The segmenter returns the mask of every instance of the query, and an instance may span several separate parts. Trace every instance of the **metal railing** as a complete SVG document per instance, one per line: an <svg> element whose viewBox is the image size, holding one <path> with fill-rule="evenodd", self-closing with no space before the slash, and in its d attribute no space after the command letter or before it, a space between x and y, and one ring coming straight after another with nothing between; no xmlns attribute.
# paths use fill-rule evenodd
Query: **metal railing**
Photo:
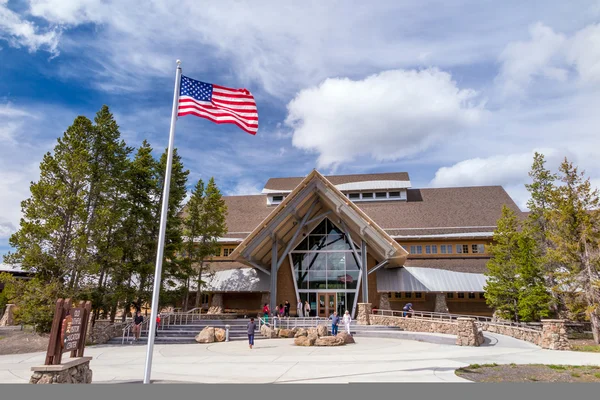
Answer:
<svg viewBox="0 0 600 400"><path fill-rule="evenodd" d="M417 310L410 311L388 310L377 309L372 312L373 315L401 317L409 317L413 318L451 322L455 321L458 318L474 318L478 324L484 323L496 325L509 326L535 330L541 330L540 326L523 323L508 321L503 321L495 320L491 317L474 315L459 314L443 313L423 311L415 311Z"/></svg>
<svg viewBox="0 0 600 400"><path fill-rule="evenodd" d="M305 328L316 327L321 324L326 323L330 320L324 317L287 317L283 318L277 317L269 318L267 323L263 316L258 318L259 324L259 331L263 324L274 329L279 328L292 329L297 327L300 328Z"/></svg>
<svg viewBox="0 0 600 400"><path fill-rule="evenodd" d="M128 343L132 341L133 339L132 333L133 329L134 322L132 321L127 324L123 330L122 343L123 345L126 341ZM141 332L146 329L147 331L148 327L149 322L150 324L150 319L146 318L142 323L140 329L140 335L141 337Z"/></svg>

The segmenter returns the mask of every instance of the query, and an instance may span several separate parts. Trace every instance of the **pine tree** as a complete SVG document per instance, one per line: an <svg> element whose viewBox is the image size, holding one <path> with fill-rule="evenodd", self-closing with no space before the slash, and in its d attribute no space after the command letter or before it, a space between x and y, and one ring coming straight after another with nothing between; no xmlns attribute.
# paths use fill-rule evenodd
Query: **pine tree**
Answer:
<svg viewBox="0 0 600 400"><path fill-rule="evenodd" d="M90 158L89 137L94 130L90 119L79 116L59 140L52 153L47 153L40 165L40 179L30 185L31 197L21 203L23 217L20 223L20 229L10 237L9 242L16 250L5 257L7 263L21 263L23 268L36 273L37 278L43 282L57 282L61 285L67 283L77 270L76 255L85 250L87 243L85 228L88 217L86 201L90 171Z"/></svg>
<svg viewBox="0 0 600 400"><path fill-rule="evenodd" d="M520 237L519 228L519 222L515 213L504 204L501 217L498 221L496 230L494 232L494 243L489 247L492 257L487 264L487 282L485 288L485 295L487 304L494 309L502 318L514 320L518 320L519 316L519 287L517 281L517 265L516 261L518 250L518 242Z"/></svg>
<svg viewBox="0 0 600 400"><path fill-rule="evenodd" d="M187 192L186 186L189 170L185 170L181 157L178 154L177 149L174 149L173 153L171 177L169 192L169 202L167 214L167 221L164 252L163 267L163 282L166 281L168 285L168 289L173 289L181 279L183 266L181 264L178 255L181 251L183 243L183 230L182 221L179 215L182 209ZM162 205L162 196L164 185L164 178L166 170L167 154L168 149L162 154L158 167L158 185L161 195L157 203L157 220L160 220L160 212ZM168 299L164 290L160 297L162 302Z"/></svg>
<svg viewBox="0 0 600 400"><path fill-rule="evenodd" d="M520 319L525 322L536 321L548 316L550 312L551 295L546 287L541 257L539 253L539 247L535 240L529 231L523 230L519 235L517 242L517 250L515 254L516 274L516 285L519 291L518 300L518 311Z"/></svg>
<svg viewBox="0 0 600 400"><path fill-rule="evenodd" d="M535 152L532 167L529 175L532 179L532 183L525 185L531 196L527 204L530 213L526 221L526 227L534 239L539 249L546 287L550 289L552 299L550 306L554 313L558 315L565 309L565 305L555 277L558 267L554 261L547 257L548 249L552 246L552 242L548 238L548 225L549 215L552 209L554 192L556 188L555 183L559 177L545 167L545 159L543 154Z"/></svg>
<svg viewBox="0 0 600 400"><path fill-rule="evenodd" d="M217 239L224 236L227 231L225 221L227 209L221 194L212 177L205 188L203 181L199 180L186 207L185 227L186 245L186 268L196 270L196 281L197 289L195 307L199 307L202 293L202 276L204 272L206 262L220 249ZM185 304L188 301L184 299ZM187 287L189 288L189 281Z"/></svg>
<svg viewBox="0 0 600 400"><path fill-rule="evenodd" d="M549 215L549 225L548 236L554 247L548 250L548 257L561 266L562 273L557 277L561 290L577 294L574 298L583 298L587 306L586 313L591 322L595 342L600 344L600 214L599 210L600 200L598 191L592 188L590 180L566 159L560 166L560 178L563 184L555 190L553 200L553 208ZM574 302L566 305L573 307Z"/></svg>

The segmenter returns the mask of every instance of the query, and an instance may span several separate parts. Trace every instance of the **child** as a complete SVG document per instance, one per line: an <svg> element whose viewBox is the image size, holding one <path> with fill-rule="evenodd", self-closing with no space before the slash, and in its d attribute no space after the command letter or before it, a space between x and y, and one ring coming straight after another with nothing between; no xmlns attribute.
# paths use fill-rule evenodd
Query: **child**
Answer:
<svg viewBox="0 0 600 400"><path fill-rule="evenodd" d="M252 349L254 344L254 334L256 327L256 325L254 321L254 318L251 318L250 321L247 326L247 331L249 342L249 348Z"/></svg>

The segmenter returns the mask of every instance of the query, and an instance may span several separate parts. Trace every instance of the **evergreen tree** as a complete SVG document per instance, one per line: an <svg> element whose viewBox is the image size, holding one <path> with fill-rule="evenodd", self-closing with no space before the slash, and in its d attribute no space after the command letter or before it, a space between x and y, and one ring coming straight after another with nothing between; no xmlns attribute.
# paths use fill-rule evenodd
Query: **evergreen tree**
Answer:
<svg viewBox="0 0 600 400"><path fill-rule="evenodd" d="M561 295L561 291L557 284L556 278L557 266L555 262L547 256L548 250L553 244L548 238L548 225L549 215L553 206L553 199L555 188L555 183L558 177L545 167L545 160L544 155L536 152L534 158L531 170L528 175L532 178L532 183L525 185L531 196L527 204L530 213L526 221L527 228L539 249L538 251L541 258L542 267L544 271L545 286L549 289L552 296L552 300L550 306L555 315L559 315L565 308L564 301Z"/></svg>
<svg viewBox="0 0 600 400"><path fill-rule="evenodd" d="M166 281L170 290L175 287L182 277L181 269L183 268L177 256L182 251L183 239L183 229L182 220L179 215L183 207L183 202L187 194L186 186L189 170L185 170L181 158L178 154L177 149L174 149L172 163L171 178L169 192L169 202L167 214L167 220L163 264L163 281ZM167 159L167 150L162 154L158 167L158 189L161 194L156 205L157 221L159 221L162 204L162 198ZM160 298L162 303L168 299L163 292ZM156 240L158 240L158 230L159 226L157 223L156 230ZM155 261L156 253L153 257Z"/></svg>
<svg viewBox="0 0 600 400"><path fill-rule="evenodd" d="M489 248L492 257L487 264L487 282L485 288L485 295L487 304L494 309L502 318L514 320L518 320L519 314L519 285L517 282L517 267L516 258L518 251L518 242L520 237L519 228L519 222L515 213L504 204L501 217L498 221L497 226L493 236L494 242Z"/></svg>
<svg viewBox="0 0 600 400"><path fill-rule="evenodd" d="M225 221L227 209L221 194L212 177L205 188L203 181L199 180L186 207L187 214L184 218L186 243L185 264L188 271L195 270L197 289L195 307L199 307L202 293L202 276L204 272L206 263L220 248L217 238L224 237L227 231ZM186 287L189 292L189 278ZM183 300L187 305L187 299Z"/></svg>
<svg viewBox="0 0 600 400"><path fill-rule="evenodd" d="M589 179L570 162L566 158L560 167L560 179L563 184L554 191L553 208L549 215L549 224L548 237L553 245L548 251L548 257L561 266L561 273L557 278L559 285L563 291L579 294L571 298L581 297L585 300L587 307L585 311L591 322L595 342L600 344L600 214L599 210L600 202L598 191L592 188ZM573 309L574 303L566 304Z"/></svg>
<svg viewBox="0 0 600 400"><path fill-rule="evenodd" d="M516 285L519 291L518 298L518 313L521 320L526 322L537 321L549 315L550 309L551 296L546 287L542 262L539 252L539 247L535 240L529 231L525 230L520 232L517 242L517 249L515 254L516 274Z"/></svg>
<svg viewBox="0 0 600 400"><path fill-rule="evenodd" d="M31 197L21 203L22 217L19 230L9 238L9 243L15 249L15 253L9 253L4 259L9 263L21 263L23 268L36 273L37 278L44 282L57 282L61 285L68 283L77 270L76 256L86 249L87 244L86 229L88 214L86 203L90 170L90 158L89 137L94 130L90 119L79 116L59 140L52 153L47 153L40 165L40 180L30 185Z"/></svg>

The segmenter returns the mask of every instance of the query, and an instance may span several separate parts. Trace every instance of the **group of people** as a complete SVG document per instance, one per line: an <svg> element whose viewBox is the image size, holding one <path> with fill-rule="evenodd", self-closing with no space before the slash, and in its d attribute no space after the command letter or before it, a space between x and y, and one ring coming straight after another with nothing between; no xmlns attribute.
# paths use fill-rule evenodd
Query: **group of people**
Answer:
<svg viewBox="0 0 600 400"><path fill-rule="evenodd" d="M133 319L133 324L132 329L134 336L134 340L135 342L139 341L142 325L144 321L144 317L141 315L141 311L137 310ZM159 315L158 313L156 320L156 336L158 336L158 329L160 325L161 319L160 313Z"/></svg>
<svg viewBox="0 0 600 400"><path fill-rule="evenodd" d="M284 304L279 304L272 313L269 306L266 302L263 307L263 315L267 323L268 319L271 315L275 318L290 318L290 312L291 304L286 300ZM301 299L298 299L297 308L297 317L309 317L311 312L311 308L308 301L302 302Z"/></svg>

